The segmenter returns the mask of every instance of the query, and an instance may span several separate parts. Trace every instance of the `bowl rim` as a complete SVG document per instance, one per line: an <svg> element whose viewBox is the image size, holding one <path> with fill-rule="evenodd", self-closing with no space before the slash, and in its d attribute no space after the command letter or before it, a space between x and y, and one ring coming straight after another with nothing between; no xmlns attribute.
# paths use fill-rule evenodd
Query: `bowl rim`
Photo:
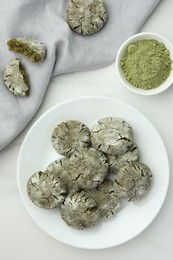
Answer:
<svg viewBox="0 0 173 260"><path fill-rule="evenodd" d="M170 57L173 62L173 59L173 43L170 41L164 36L158 33L150 32L142 32L135 34L125 40L121 45L117 53L115 63L117 73L120 80L123 85L128 89L133 92L137 94L144 95L153 95L161 93L167 89L172 85L173 81L173 66L171 69L170 76L158 87L153 89L147 90L141 88L137 88L129 83L124 76L123 72L120 65L120 61L128 45L133 42L137 41L141 39L153 39L158 40L158 41L163 43L170 52Z"/></svg>

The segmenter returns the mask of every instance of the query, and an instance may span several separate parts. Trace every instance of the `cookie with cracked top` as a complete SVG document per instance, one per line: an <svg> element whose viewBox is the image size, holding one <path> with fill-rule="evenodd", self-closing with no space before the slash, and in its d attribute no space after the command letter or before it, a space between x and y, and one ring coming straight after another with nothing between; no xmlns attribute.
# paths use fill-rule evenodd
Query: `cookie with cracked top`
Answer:
<svg viewBox="0 0 173 260"><path fill-rule="evenodd" d="M85 191L82 191L77 193L68 195L63 203L62 203L60 208L61 216L65 223L69 226L75 229L83 230L94 226L99 222L100 218L100 217L96 201L92 198L89 197Z"/></svg>
<svg viewBox="0 0 173 260"><path fill-rule="evenodd" d="M56 160L52 162L47 166L46 171L51 172L49 173L53 173L58 176L59 176L64 183L66 187L67 193L74 193L79 191L80 189L78 183L74 180L71 177L69 173L69 158L65 157L58 160Z"/></svg>
<svg viewBox="0 0 173 260"><path fill-rule="evenodd" d="M125 150L125 153L118 155L111 155L107 154L108 161L109 165L109 169L112 173L116 174L118 170L125 166L127 164L132 162L139 161L140 159L140 151L138 146L133 142L132 143L128 148L126 152Z"/></svg>
<svg viewBox="0 0 173 260"><path fill-rule="evenodd" d="M93 189L88 190L87 193L91 198L95 199L98 205L98 208L100 215L101 218L107 218L111 216L116 214L119 210L121 205L121 200L114 191L114 185L113 181L109 179L105 179L99 186Z"/></svg>
<svg viewBox="0 0 173 260"><path fill-rule="evenodd" d="M132 127L124 120L120 118L107 117L102 119L101 119L96 123L94 125L91 130L91 141L94 147L99 150L107 154L116 155L122 154L126 152L128 148L132 143L133 139L133 134Z"/></svg>
<svg viewBox="0 0 173 260"><path fill-rule="evenodd" d="M106 178L108 171L108 164L107 157L101 152L93 148L82 148L81 150L74 152L70 158L70 161L69 172L73 180L77 182L80 188L87 189L91 189L96 187Z"/></svg>
<svg viewBox="0 0 173 260"><path fill-rule="evenodd" d="M67 21L71 29L76 32L82 35L90 35L95 33L102 29L106 22L108 17L107 11L104 3L103 0L70 0L67 7Z"/></svg>
<svg viewBox="0 0 173 260"><path fill-rule="evenodd" d="M34 204L41 208L50 209L58 207L64 201L66 194L66 188L64 183L56 174L45 171L43 172L41 171L34 173L29 179L27 183L27 192L29 197Z"/></svg>
<svg viewBox="0 0 173 260"><path fill-rule="evenodd" d="M68 120L59 124L54 128L51 139L52 143L53 146L58 153L65 156L71 156L75 151L80 149L84 147L89 147L90 143L90 131L88 127L83 123L79 121L75 120Z"/></svg>
<svg viewBox="0 0 173 260"><path fill-rule="evenodd" d="M142 197L146 196L150 189L152 184L153 175L149 167L143 163L139 162L134 162L126 165L119 170L115 176L114 184L114 188L116 193L121 198L127 199L129 201L133 201L137 199L144 198Z"/></svg>

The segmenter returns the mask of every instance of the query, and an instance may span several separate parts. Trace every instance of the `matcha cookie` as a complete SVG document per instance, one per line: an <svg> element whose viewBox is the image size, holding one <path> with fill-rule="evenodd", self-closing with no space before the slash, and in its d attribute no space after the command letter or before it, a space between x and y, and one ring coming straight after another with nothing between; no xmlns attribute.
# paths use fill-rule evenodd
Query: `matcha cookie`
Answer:
<svg viewBox="0 0 173 260"><path fill-rule="evenodd" d="M69 173L69 158L61 158L63 159L56 160L49 164L46 170L47 171L52 173L60 177L61 179L64 183L66 187L67 193L74 193L78 191L79 191L79 186L76 181L72 180L72 179Z"/></svg>
<svg viewBox="0 0 173 260"><path fill-rule="evenodd" d="M67 21L71 29L78 33L82 35L89 35L98 32L105 24L107 20L107 11L105 6L103 0L90 0L88 1L84 0L70 0L68 4L67 11Z"/></svg>
<svg viewBox="0 0 173 260"><path fill-rule="evenodd" d="M127 151L128 147L132 144L133 136L132 127L125 121L119 118L107 117L100 120L95 124L94 125L91 131L91 141L94 147L99 150L102 151L107 154L116 155L122 154Z"/></svg>
<svg viewBox="0 0 173 260"><path fill-rule="evenodd" d="M52 139L51 137L52 144L56 151L60 154L66 156L71 156L74 152L75 151L80 149L84 147L89 147L90 143L90 131L88 127L84 124L81 122L74 120L70 120L63 122L56 126L52 134Z"/></svg>
<svg viewBox="0 0 173 260"><path fill-rule="evenodd" d="M106 178L108 170L108 164L106 156L101 152L93 148L82 148L81 150L74 152L70 159L70 164L69 173L70 173L73 180L77 182L80 187L84 189L89 189L97 187L102 181Z"/></svg>
<svg viewBox="0 0 173 260"><path fill-rule="evenodd" d="M29 197L34 204L41 208L51 209L54 208L58 207L64 200L66 195L66 190L65 185L61 179L56 174L48 172L48 171L43 172L39 171L40 172L37 172L31 176L27 183L27 192Z"/></svg>
<svg viewBox="0 0 173 260"><path fill-rule="evenodd" d="M126 199L129 201L133 201L140 198L144 197L148 192L150 189L152 182L152 173L148 166L142 163L138 162L134 162L128 164L122 168L118 171L115 177L114 186L115 191L119 197Z"/></svg>
<svg viewBox="0 0 173 260"><path fill-rule="evenodd" d="M138 147L133 141L132 145L129 146L127 151L125 153L118 155L111 155L107 154L108 161L109 165L109 168L112 173L116 173L119 169L123 167L128 163L135 162L135 161L139 161L140 157L140 152Z"/></svg>
<svg viewBox="0 0 173 260"><path fill-rule="evenodd" d="M98 210L96 201L92 198L91 198L83 191L81 191L81 192L73 194L69 194L61 205L60 209L62 218L68 226L72 227L72 228L81 230L89 228L94 226L99 222L100 218L100 216Z"/></svg>
<svg viewBox="0 0 173 260"><path fill-rule="evenodd" d="M114 191L114 186L113 181L112 181L109 179L105 179L98 187L87 191L87 194L97 202L98 206L99 213L101 218L107 218L111 216L116 214L119 210L121 205L121 201L117 196Z"/></svg>
<svg viewBox="0 0 173 260"><path fill-rule="evenodd" d="M7 45L9 46L9 50L21 54L33 62L39 62L43 60L46 52L45 47L42 42L39 41L35 39L24 37L21 37L17 38L13 38L7 41Z"/></svg>
<svg viewBox="0 0 173 260"><path fill-rule="evenodd" d="M14 58L10 60L6 66L4 72L4 82L9 91L18 96L24 97L29 95L29 82L27 74L23 66L19 60L20 59Z"/></svg>

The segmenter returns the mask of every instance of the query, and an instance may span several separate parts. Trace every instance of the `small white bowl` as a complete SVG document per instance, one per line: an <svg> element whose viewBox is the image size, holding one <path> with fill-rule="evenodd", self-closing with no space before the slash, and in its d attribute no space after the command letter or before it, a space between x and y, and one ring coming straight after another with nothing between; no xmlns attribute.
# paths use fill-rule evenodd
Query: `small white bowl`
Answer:
<svg viewBox="0 0 173 260"><path fill-rule="evenodd" d="M140 88L135 87L128 82L125 77L120 65L121 60L125 52L128 45L139 40L146 39L154 39L158 41L163 43L165 46L170 52L170 57L173 62L173 44L167 39L163 36L159 34L155 33L147 32L142 32L144 33L140 33L136 34L129 38L123 43L118 51L115 64L116 64L116 69L118 73L120 79L124 86L134 93L142 95L154 95L162 92L172 85L173 81L173 68L171 71L169 76L160 86L153 89L147 90Z"/></svg>

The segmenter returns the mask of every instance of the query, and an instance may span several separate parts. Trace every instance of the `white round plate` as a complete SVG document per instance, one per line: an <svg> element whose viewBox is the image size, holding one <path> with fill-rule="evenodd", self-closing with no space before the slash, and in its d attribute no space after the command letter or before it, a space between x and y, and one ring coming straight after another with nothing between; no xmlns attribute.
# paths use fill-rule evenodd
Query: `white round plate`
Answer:
<svg viewBox="0 0 173 260"><path fill-rule="evenodd" d="M38 225L43 230L52 237L68 245L81 248L90 249L100 249L112 247L123 243L133 238L139 234L151 223L158 213L164 201L167 192L169 180L169 164L166 150L163 141L155 128L145 116L132 107L120 101L111 98L97 97L86 97L76 98L62 103L55 106L42 115L30 129L23 142L19 155L17 169L17 178L20 195L27 210L31 217ZM83 122L90 128L98 120L107 116L118 117L124 119L132 126L134 133L134 140L140 148L141 154L141 161L149 166L153 173L153 184L151 190L145 198L139 201L125 203L117 215L103 221L96 227L81 231L70 228L62 220L58 209L48 210L39 208L32 203L29 199L26 190L26 185L29 178L35 172L40 170L44 171L48 164L60 156L54 150L51 144L51 135L55 126L65 120L79 120Z"/></svg>

